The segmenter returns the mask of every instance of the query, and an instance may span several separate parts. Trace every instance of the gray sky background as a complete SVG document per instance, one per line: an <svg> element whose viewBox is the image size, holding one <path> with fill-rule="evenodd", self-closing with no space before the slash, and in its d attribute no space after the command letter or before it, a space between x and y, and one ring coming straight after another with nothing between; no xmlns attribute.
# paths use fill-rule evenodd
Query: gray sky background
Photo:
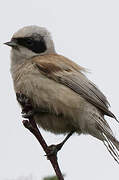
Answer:
<svg viewBox="0 0 119 180"><path fill-rule="evenodd" d="M0 5L0 20L1 24L0 29L0 77L1 86L0 91L0 118L0 176L0 180L10 179L14 179L20 176L27 176L31 173L38 180L45 176L54 174L53 170L50 164L46 159L43 151L35 138L23 127L20 112L21 111L17 104L13 90L12 81L9 70L10 66L10 49L2 44L9 40L15 31L24 26L33 24L45 27L47 27L52 34L55 44L57 52L73 60L83 66L89 69L92 73L88 74L88 77L97 84L107 97L111 104L111 109L115 114L119 118L119 67L119 0L62 0L58 1L54 0L50 1L46 0L22 0L18 1L14 0L1 0ZM119 165L115 162L101 142L92 137L82 135L80 136L74 135L67 143L59 154L59 163L64 174L66 174L66 180L80 179L85 180L98 180L102 179L115 180L119 179ZM58 136L42 131L45 138L49 144L60 142L65 136ZM119 140L119 124L115 123L114 120L107 117L107 120L113 128L114 132Z"/></svg>

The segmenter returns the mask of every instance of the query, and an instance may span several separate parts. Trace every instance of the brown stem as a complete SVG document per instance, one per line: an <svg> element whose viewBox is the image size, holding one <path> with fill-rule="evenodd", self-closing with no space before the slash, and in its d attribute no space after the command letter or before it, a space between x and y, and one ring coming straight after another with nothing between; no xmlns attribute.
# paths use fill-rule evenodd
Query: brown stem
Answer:
<svg viewBox="0 0 119 180"><path fill-rule="evenodd" d="M47 157L50 161L52 165L59 180L64 180L63 176L59 167L57 159L57 152L54 151L54 154L51 147L54 147L52 146L48 147L48 146L41 134L39 130L33 117L34 113L34 110L31 103L31 100L23 94L21 93L23 92L17 92L16 95L17 101L21 104L22 108L22 117L24 114L24 113L28 115L23 117L25 117L26 118L27 116L28 120L23 120L23 124L25 127L26 128L35 136L41 145L46 154ZM59 151L61 148L60 146Z"/></svg>
<svg viewBox="0 0 119 180"><path fill-rule="evenodd" d="M59 165L57 159L57 154L55 153L51 154L51 151L44 139L39 130L36 124L34 119L32 118L34 117L30 117L28 122L28 120L23 120L23 124L25 127L26 128L35 136L41 145L46 154L46 155L50 161L53 167L58 178L58 180L64 180L63 176L59 167Z"/></svg>

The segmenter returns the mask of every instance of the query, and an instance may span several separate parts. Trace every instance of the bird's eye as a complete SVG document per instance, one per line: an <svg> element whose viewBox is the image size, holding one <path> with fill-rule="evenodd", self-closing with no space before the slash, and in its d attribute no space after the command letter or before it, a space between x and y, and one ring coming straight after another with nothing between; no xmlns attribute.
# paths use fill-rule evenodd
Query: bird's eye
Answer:
<svg viewBox="0 0 119 180"><path fill-rule="evenodd" d="M33 45L33 40L31 39L27 39L26 41L27 45L31 45L29 46Z"/></svg>

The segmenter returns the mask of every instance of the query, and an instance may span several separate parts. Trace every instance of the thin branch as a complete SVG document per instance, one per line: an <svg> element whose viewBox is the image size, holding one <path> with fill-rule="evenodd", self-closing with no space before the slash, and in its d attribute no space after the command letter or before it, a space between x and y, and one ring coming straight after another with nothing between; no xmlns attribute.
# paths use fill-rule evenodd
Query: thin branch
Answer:
<svg viewBox="0 0 119 180"><path fill-rule="evenodd" d="M41 145L46 154L47 157L50 161L52 165L59 180L64 180L63 176L59 167L57 159L57 155L56 153L52 153L52 149L48 146L40 132L33 118L31 117L30 116L29 121L27 120L23 120L23 124L25 127L26 128L35 136Z"/></svg>
<svg viewBox="0 0 119 180"><path fill-rule="evenodd" d="M66 137L64 141L61 143L55 146L55 145L48 146L46 142L40 132L33 117L34 117L35 110L33 108L31 104L31 103L30 99L20 92L18 92L17 94L16 92L16 97L19 103L21 104L22 108L22 116L28 119L29 120L23 120L23 124L25 128L26 128L36 137L46 154L48 161L49 159L53 167L58 178L58 180L64 180L63 176L59 167L59 165L57 159L57 153L61 148L66 141L71 135L72 133L69 134L68 137Z"/></svg>
<svg viewBox="0 0 119 180"><path fill-rule="evenodd" d="M46 154L46 155L50 161L52 165L59 180L64 180L63 176L59 167L57 159L57 154L55 153L52 154L52 151L49 147L45 141L38 128L33 118L31 117L30 116L29 121L27 120L23 120L23 124L25 127L26 128L35 136L41 145Z"/></svg>

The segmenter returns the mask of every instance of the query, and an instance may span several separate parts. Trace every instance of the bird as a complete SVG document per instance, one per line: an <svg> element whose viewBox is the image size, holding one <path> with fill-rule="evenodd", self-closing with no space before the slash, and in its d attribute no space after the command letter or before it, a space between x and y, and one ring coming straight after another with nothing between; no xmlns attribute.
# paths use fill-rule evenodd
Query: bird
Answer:
<svg viewBox="0 0 119 180"><path fill-rule="evenodd" d="M50 33L46 28L34 25L26 26L14 33L10 41L5 43L7 45L11 47L11 73L15 92L21 92L25 95L30 98L33 108L37 109L37 113L33 115L38 126L42 128L55 134L67 134L73 131L80 135L81 134L88 134L94 137L103 142L106 147L114 159L119 163L119 141L115 137L113 132L106 119L105 120L105 115L110 117L118 121L114 114L109 110L110 104L105 96L94 83L89 80L85 74L86 70L85 68L77 64L73 61L64 56L57 53L55 49L55 46Z"/></svg>

